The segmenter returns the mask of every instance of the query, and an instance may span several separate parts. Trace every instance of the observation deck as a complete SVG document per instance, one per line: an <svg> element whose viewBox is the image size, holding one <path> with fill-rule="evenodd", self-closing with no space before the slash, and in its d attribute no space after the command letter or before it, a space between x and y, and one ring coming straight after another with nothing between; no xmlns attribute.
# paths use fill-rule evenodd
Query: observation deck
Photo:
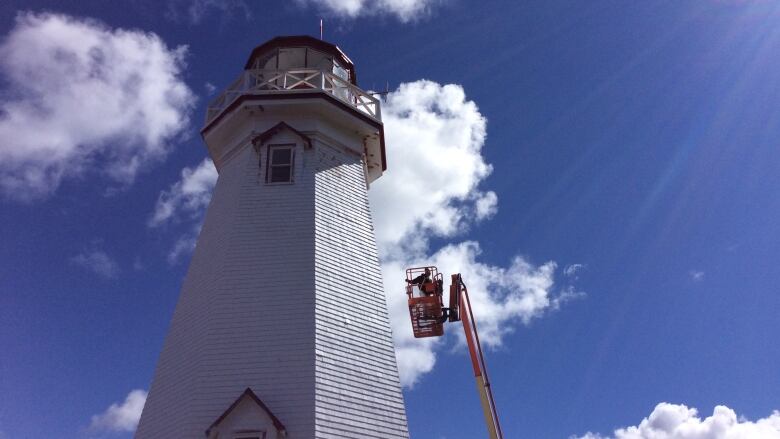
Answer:
<svg viewBox="0 0 780 439"><path fill-rule="evenodd" d="M313 91L321 91L334 97L353 108L378 121L382 121L379 100L372 95L332 72L311 68L293 68L285 70L256 69L246 70L218 96L209 103L206 116L205 125L206 127L242 95L272 95L276 94L289 95L299 93L309 93Z"/></svg>
<svg viewBox="0 0 780 439"><path fill-rule="evenodd" d="M318 91L335 98L349 107L368 116L377 122L381 122L380 105L379 100L357 86L355 68L352 62L337 46L309 36L289 36L274 38L255 48L252 52L241 75L208 105L204 130L240 97L247 95L260 96L305 94Z"/></svg>

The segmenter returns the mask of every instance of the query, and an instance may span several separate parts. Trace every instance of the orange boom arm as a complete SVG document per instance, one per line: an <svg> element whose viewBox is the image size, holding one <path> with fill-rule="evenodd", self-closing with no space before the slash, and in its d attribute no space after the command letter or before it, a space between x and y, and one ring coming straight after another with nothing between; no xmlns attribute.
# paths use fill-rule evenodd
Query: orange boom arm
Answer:
<svg viewBox="0 0 780 439"><path fill-rule="evenodd" d="M460 274L451 275L452 281L450 287L449 308L444 307L443 296L443 281L442 276L435 267L408 268L406 274L406 291L413 331L416 338L434 337L443 335L443 324L447 321L453 322L462 321L477 387L490 439L504 439L502 433L483 354L466 286ZM415 296L415 285L419 290L419 296Z"/></svg>

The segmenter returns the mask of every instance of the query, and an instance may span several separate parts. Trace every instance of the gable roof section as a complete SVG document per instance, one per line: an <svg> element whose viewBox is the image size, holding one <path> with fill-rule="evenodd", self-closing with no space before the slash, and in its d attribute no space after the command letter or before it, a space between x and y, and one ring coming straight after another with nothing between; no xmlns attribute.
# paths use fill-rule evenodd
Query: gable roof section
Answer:
<svg viewBox="0 0 780 439"><path fill-rule="evenodd" d="M221 423L237 406L244 397L248 397L258 405L263 410L268 414L272 421L274 426L280 433L285 434L286 432L286 428L281 422L259 398L250 388L246 388L244 392L214 421L205 432L206 436L208 437L212 429Z"/></svg>
<svg viewBox="0 0 780 439"><path fill-rule="evenodd" d="M289 130L303 140L307 147L312 148L312 142L310 138L301 132L292 127L284 122L279 122L279 123L262 133L253 138L252 143L256 146L260 146L264 144L273 137L280 132L285 129Z"/></svg>

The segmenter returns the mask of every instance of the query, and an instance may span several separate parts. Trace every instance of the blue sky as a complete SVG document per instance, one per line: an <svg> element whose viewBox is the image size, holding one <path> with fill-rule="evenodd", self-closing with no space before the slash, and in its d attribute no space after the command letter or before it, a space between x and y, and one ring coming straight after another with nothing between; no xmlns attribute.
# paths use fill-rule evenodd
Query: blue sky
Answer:
<svg viewBox="0 0 780 439"><path fill-rule="evenodd" d="M252 47L276 35L318 34L320 17L325 17L325 39L339 45L356 64L360 87L393 91L385 107L390 171L371 196L388 208L401 206L391 174L425 159L447 179L428 182L445 200L406 214L406 229L389 232L375 210L389 294L404 294L393 275L403 263L430 260L473 277L482 307L480 321L491 335L487 361L507 438L606 437L647 437L660 428L668 438L693 438L680 425L690 420L711 439L732 430L739 437L780 438L779 342L780 172L780 4L771 0L588 1L409 1L420 9L399 10L396 2L213 2L206 0L135 1L126 3L9 1L0 4L1 65L0 106L0 439L132 437L132 404L122 406L131 391L148 389L187 264L188 251L171 256L176 244L192 238L210 187L208 174L189 193L181 170L200 166L207 155L198 133L212 85L219 91L237 77ZM411 364L405 393L410 431L414 438L475 438L484 432L468 361L454 336L436 344L414 345L396 334L398 345L437 362L430 368ZM93 96L108 92L86 78L73 90L69 60L37 56L30 47L84 44L129 41L141 48L113 60L117 65L132 66L137 55L160 55L138 75L170 92L165 96ZM159 224L150 224L163 192L176 214ZM538 298L529 308L512 308L513 299ZM55 16L66 25L45 31ZM43 96L57 103L41 110ZM408 114L431 116L418 124ZM730 426L718 434L716 420Z"/></svg>

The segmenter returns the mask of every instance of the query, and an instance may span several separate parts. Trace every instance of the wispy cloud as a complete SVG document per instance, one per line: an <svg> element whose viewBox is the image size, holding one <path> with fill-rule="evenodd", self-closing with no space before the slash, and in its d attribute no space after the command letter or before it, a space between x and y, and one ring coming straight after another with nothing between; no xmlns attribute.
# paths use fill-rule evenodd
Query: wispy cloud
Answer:
<svg viewBox="0 0 780 439"><path fill-rule="evenodd" d="M185 257L191 254L195 247L197 242L197 238L200 230L200 222L189 231L185 233L177 239L167 256L167 260L170 265L175 265L185 259Z"/></svg>
<svg viewBox="0 0 780 439"><path fill-rule="evenodd" d="M114 278L119 272L119 267L115 260L102 250L97 249L84 252L70 258L70 262L73 264L89 270L105 278Z"/></svg>
<svg viewBox="0 0 780 439"><path fill-rule="evenodd" d="M203 210L209 203L211 196L211 192L216 182L218 175L215 167L212 161L206 157L197 167L187 167L182 170L180 179L167 190L160 193L153 214L147 223L151 227L157 227L169 222L184 219L199 219L202 215Z"/></svg>
<svg viewBox="0 0 780 439"><path fill-rule="evenodd" d="M690 278L695 282L699 282L704 280L705 276L705 272L704 271L696 270L690 270L689 273Z"/></svg>
<svg viewBox="0 0 780 439"><path fill-rule="evenodd" d="M723 439L780 439L780 412L775 411L768 417L753 421L737 416L733 409L725 406L716 406L712 415L703 419L699 417L696 409L681 405L662 402L657 405L651 414L637 425L618 429L614 431L613 436L605 436L595 433L588 433L582 436L571 436L570 439Z"/></svg>
<svg viewBox="0 0 780 439"><path fill-rule="evenodd" d="M432 8L445 1L443 0L295 0L302 5L312 5L323 12L341 17L354 18L365 15L372 15L387 14L395 16L403 22L409 22L426 16L431 13Z"/></svg>
<svg viewBox="0 0 780 439"><path fill-rule="evenodd" d="M568 277L576 279L578 278L578 274L581 270L585 268L585 264L568 264L563 270L563 274Z"/></svg>
<svg viewBox="0 0 780 439"><path fill-rule="evenodd" d="M162 191L158 197L154 212L148 222L149 227L159 227L165 224L184 222L188 230L178 238L167 256L169 264L174 265L181 261L193 251L202 222L204 210L211 198L211 193L216 183L218 176L216 169L212 161L207 158L195 167L187 167L182 170L180 179L172 185L168 190Z"/></svg>
<svg viewBox="0 0 780 439"><path fill-rule="evenodd" d="M103 413L93 415L88 429L93 432L131 432L135 430L139 421L147 396L147 392L139 389L131 391L124 400L124 402L111 404Z"/></svg>
<svg viewBox="0 0 780 439"><path fill-rule="evenodd" d="M168 10L166 17L176 22L185 22L194 25L201 23L205 17L212 16L218 16L221 21L229 20L235 18L243 18L248 20L252 17L251 10L246 1L242 0L170 0L168 3Z"/></svg>
<svg viewBox="0 0 780 439"><path fill-rule="evenodd" d="M9 197L24 200L40 198L53 193L64 179L98 171L120 185L129 185L145 166L164 157L169 149L169 143L189 126L189 113L194 104L194 96L181 77L187 47L168 48L156 34L134 30L112 29L97 21L50 13L20 13L16 18L14 26L0 47L0 68L10 91L0 108L0 189Z"/></svg>

